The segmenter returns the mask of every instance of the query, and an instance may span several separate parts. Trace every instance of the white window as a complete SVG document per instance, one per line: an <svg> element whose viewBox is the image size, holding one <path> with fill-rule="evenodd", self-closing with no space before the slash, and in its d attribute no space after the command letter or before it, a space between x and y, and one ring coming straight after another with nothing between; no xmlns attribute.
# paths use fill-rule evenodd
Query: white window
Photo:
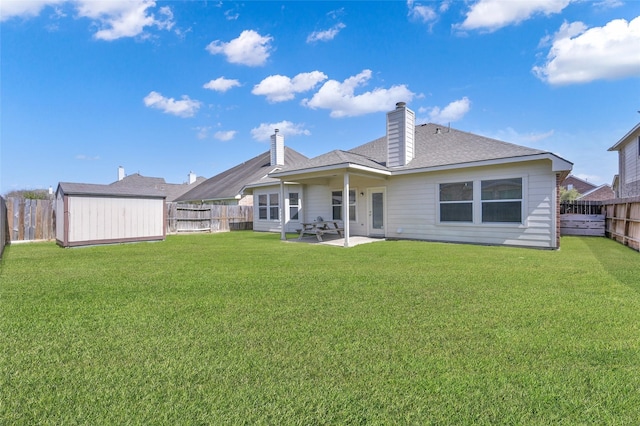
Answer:
<svg viewBox="0 0 640 426"><path fill-rule="evenodd" d="M440 215L440 220L444 222L473 222L473 181L467 181L467 182L445 183L439 185Z"/></svg>
<svg viewBox="0 0 640 426"><path fill-rule="evenodd" d="M279 220L279 193L274 193L270 194L258 194L258 216L260 220Z"/></svg>
<svg viewBox="0 0 640 426"><path fill-rule="evenodd" d="M343 191L332 191L332 214L333 220L342 220L343 202ZM350 221L356 221L356 193L355 189L349 191L349 217Z"/></svg>
<svg viewBox="0 0 640 426"><path fill-rule="evenodd" d="M523 178L501 179L444 183L439 184L439 222L478 223L522 223L523 209Z"/></svg>
<svg viewBox="0 0 640 426"><path fill-rule="evenodd" d="M481 186L482 212L482 223L522 223L522 178L513 178L511 179L502 179L482 181Z"/></svg>
<svg viewBox="0 0 640 426"><path fill-rule="evenodd" d="M289 220L299 220L300 200L298 192L289 192Z"/></svg>

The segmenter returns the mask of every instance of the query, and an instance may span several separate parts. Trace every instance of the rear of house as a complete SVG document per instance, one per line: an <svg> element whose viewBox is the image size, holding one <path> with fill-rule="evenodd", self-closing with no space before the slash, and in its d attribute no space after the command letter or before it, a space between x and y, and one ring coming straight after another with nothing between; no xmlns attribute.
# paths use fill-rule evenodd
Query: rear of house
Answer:
<svg viewBox="0 0 640 426"><path fill-rule="evenodd" d="M303 165L274 172L269 177L281 183L253 187L255 210L254 230L294 232L300 223L311 222L319 218L343 221L346 235L345 246L349 236L363 236L547 248L559 248L559 184L571 171L571 163L550 153L519 146L432 124L414 126L412 112L403 103L387 115L387 136L348 151L334 151L309 160Z"/></svg>

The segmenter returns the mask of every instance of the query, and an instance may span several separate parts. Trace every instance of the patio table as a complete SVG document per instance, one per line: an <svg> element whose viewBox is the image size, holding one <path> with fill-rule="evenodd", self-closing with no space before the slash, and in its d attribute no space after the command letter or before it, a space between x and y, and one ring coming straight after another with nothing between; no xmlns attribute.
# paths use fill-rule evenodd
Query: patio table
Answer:
<svg viewBox="0 0 640 426"><path fill-rule="evenodd" d="M340 226L338 221L314 221L316 222L301 223L302 228L300 230L300 234L298 239L302 239L305 234L311 235L315 235L317 237L318 241L322 242L322 235L327 233L331 233L336 234L343 237L344 229Z"/></svg>

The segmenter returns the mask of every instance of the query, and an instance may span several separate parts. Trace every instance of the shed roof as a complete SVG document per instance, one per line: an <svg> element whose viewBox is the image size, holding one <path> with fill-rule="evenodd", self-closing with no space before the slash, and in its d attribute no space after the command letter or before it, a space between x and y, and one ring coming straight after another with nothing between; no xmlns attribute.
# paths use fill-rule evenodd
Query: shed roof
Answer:
<svg viewBox="0 0 640 426"><path fill-rule="evenodd" d="M253 183L262 183L273 180L266 175L275 170L284 166L270 166L271 157L270 150L210 178L191 190L176 199L176 201L197 201L220 200L236 199L236 197L241 195L244 187ZM309 159L291 148L285 146L285 164L294 166Z"/></svg>
<svg viewBox="0 0 640 426"><path fill-rule="evenodd" d="M163 191L155 189L146 189L142 190L123 186L117 186L97 184L76 183L64 182L60 182L57 191L67 195L94 196L108 196L134 198L157 198L162 199L166 198L166 194Z"/></svg>

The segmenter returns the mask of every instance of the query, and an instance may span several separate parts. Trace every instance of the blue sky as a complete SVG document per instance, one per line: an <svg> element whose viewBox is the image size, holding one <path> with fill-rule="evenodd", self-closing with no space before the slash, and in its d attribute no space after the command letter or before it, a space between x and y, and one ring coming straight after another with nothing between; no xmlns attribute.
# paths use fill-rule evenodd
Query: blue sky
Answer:
<svg viewBox="0 0 640 426"><path fill-rule="evenodd" d="M555 153L574 163L574 174L595 184L610 183L617 170L617 154L606 151L640 121L640 1L601 0L351 1L334 2L252 1L235 2L195 1L0 0L1 60L1 170L0 193L23 189L55 188L59 181L109 184L117 179L117 166L123 166L126 173L165 178L168 183L183 183L190 171L207 178L268 150L269 135L279 127L286 145L310 157L336 149L349 149L385 135L385 113L401 100L416 112L418 123L432 122Z"/></svg>

